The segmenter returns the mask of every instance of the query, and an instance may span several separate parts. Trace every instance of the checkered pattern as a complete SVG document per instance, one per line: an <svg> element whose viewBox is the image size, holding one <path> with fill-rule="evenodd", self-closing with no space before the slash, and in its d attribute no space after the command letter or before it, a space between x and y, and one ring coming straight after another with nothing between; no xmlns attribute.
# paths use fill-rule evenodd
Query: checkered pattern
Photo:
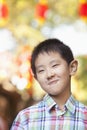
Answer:
<svg viewBox="0 0 87 130"><path fill-rule="evenodd" d="M17 116L12 125L11 130L87 130L87 107L82 104L75 99L74 98L72 95L70 97L66 103L63 110L61 111L58 107L58 106L54 101L49 95L46 95L43 99L42 101L35 105L27 108L19 112Z"/></svg>

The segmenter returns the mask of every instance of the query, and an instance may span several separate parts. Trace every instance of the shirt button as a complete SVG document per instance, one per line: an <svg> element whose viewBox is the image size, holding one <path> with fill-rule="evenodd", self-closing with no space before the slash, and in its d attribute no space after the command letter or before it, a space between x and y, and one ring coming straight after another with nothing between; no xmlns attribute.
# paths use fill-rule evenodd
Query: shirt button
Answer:
<svg viewBox="0 0 87 130"><path fill-rule="evenodd" d="M62 118L63 116L64 115L60 115L59 118Z"/></svg>

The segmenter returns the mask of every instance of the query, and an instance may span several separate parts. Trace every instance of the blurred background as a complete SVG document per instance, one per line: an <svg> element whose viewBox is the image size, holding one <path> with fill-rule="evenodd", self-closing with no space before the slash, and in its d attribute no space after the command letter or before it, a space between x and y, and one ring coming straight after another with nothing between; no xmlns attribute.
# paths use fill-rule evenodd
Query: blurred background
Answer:
<svg viewBox="0 0 87 130"><path fill-rule="evenodd" d="M32 49L41 41L47 38L58 38L64 42L71 47L72 50L76 59L78 60L79 64L77 74L73 77L72 82L72 92L77 99L83 103L87 105L87 47L87 0L0 0L0 112L1 118L2 116L4 120L7 120L7 124L9 128L10 127L12 122L19 111L22 109L32 105L36 103L42 99L45 93L40 87L36 80L33 78L30 66L30 64Z"/></svg>

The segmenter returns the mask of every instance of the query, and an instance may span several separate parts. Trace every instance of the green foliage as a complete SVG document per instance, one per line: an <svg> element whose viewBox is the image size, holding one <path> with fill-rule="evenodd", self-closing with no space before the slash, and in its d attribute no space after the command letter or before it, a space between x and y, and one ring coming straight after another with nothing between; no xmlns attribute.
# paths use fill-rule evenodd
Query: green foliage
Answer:
<svg viewBox="0 0 87 130"><path fill-rule="evenodd" d="M79 64L78 68L79 66L78 71L75 77L77 81L78 79L78 82L81 82L80 85L81 88L87 90L87 56L81 56L77 57L77 58L79 62Z"/></svg>
<svg viewBox="0 0 87 130"><path fill-rule="evenodd" d="M78 69L77 73L74 78L76 86L75 84L74 88L75 86L75 92L74 93L77 99L82 102L86 105L87 105L87 55L80 55L82 56L78 56L77 59L79 64L78 65Z"/></svg>

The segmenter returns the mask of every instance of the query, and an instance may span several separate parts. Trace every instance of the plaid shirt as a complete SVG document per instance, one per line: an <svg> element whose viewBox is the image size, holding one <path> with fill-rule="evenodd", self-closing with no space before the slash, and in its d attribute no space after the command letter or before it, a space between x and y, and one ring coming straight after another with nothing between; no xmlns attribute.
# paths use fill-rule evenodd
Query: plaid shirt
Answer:
<svg viewBox="0 0 87 130"><path fill-rule="evenodd" d="M46 95L42 101L35 105L27 108L19 112L19 113L14 121L12 125L11 130L87 130L87 107L86 107L82 104L80 102L76 101L72 95L70 97L66 103L64 107L64 110L60 111L62 110L58 109L58 106L54 101L49 95Z"/></svg>

